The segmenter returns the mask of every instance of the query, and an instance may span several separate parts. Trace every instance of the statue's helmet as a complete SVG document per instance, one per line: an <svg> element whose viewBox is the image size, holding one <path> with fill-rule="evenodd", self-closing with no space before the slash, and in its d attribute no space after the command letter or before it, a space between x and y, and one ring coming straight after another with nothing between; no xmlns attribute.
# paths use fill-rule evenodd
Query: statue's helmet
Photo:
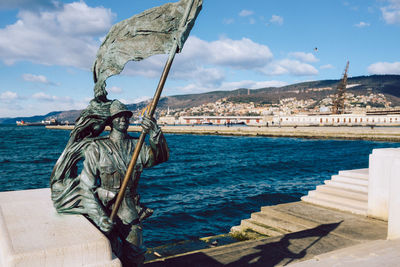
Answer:
<svg viewBox="0 0 400 267"><path fill-rule="evenodd" d="M127 107L122 103L118 100L113 100L110 106L110 114L112 119L116 117L123 116L132 117L133 113L127 109Z"/></svg>

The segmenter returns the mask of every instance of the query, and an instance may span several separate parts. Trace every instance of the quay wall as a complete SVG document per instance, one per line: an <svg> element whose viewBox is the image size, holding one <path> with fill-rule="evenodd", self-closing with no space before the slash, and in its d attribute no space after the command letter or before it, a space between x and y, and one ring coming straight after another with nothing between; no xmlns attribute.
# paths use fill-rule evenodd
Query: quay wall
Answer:
<svg viewBox="0 0 400 267"><path fill-rule="evenodd" d="M369 114L352 114L307 114L285 115L280 114L257 116L182 116L176 119L174 116L161 116L158 120L159 124L176 125L198 125L203 124L222 125L226 125L231 123L235 124L239 123L251 126L335 126L388 126L400 126L400 113L386 114L377 114L373 115Z"/></svg>
<svg viewBox="0 0 400 267"><path fill-rule="evenodd" d="M294 137L303 138L326 139L339 139L362 140L400 142L400 127L267 127L263 126L255 127L250 127L234 126L230 127L222 126L162 126L163 133L182 134L226 135L239 136L255 136L278 137ZM45 126L49 129L57 129L72 130L74 126ZM141 130L141 126L130 126L128 131L133 132L137 132Z"/></svg>

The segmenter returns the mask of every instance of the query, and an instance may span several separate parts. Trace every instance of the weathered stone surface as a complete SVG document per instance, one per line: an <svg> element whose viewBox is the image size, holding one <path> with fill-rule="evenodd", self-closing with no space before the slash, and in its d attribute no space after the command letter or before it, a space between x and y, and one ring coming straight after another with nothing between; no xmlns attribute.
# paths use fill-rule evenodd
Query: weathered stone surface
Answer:
<svg viewBox="0 0 400 267"><path fill-rule="evenodd" d="M46 267L63 266L67 267L78 266L98 267L105 266L116 267L121 265L118 257L114 259L108 239L82 215L71 215L65 216L57 214L52 205L49 189L32 190L5 192L0 192L0 266L4 267L15 266Z"/></svg>
<svg viewBox="0 0 400 267"><path fill-rule="evenodd" d="M400 158L400 148L386 148L384 149L374 149L370 157L369 162L370 176L369 181L368 204L368 215L374 217L385 220L389 219L388 218L389 197L390 181L390 174L393 162L395 158Z"/></svg>
<svg viewBox="0 0 400 267"><path fill-rule="evenodd" d="M303 201L321 206L327 207L350 212L352 213L366 216L368 212L368 179L369 169L357 169L353 170L339 171L339 175L332 175L332 180L326 180L324 185L317 186L316 190L309 191L307 195L301 198Z"/></svg>
<svg viewBox="0 0 400 267"><path fill-rule="evenodd" d="M146 263L145 266L281 266L309 259L321 254L373 240L382 239L386 237L387 224L382 221L371 219L361 216L316 206L302 202L296 202L274 206L263 207L261 213L256 214L263 214L262 219L265 224L271 222L276 227L280 227L276 223L279 219L285 229L295 230L304 228L306 229L282 235L263 239L246 241L219 247L196 251L161 259ZM265 218L269 215L274 218L270 220ZM290 222L295 225L289 227Z"/></svg>
<svg viewBox="0 0 400 267"><path fill-rule="evenodd" d="M390 172L390 178L389 176L390 181L389 200L388 229L388 234L387 239L400 239L400 181L400 158L394 158L392 166Z"/></svg>
<svg viewBox="0 0 400 267"><path fill-rule="evenodd" d="M400 259L400 240L395 240L391 241L385 240L378 240L366 243L365 243L316 256L312 259L291 265L289 266L298 267L329 266L335 266L339 267L344 266L359 267L372 266L399 267Z"/></svg>
<svg viewBox="0 0 400 267"><path fill-rule="evenodd" d="M361 241L365 240L386 239L387 226L386 222L362 216L316 206L302 202L293 202L295 203L283 204L274 206L274 209L315 222L322 224L328 224L341 222L337 228L333 230L333 233L345 236L352 239Z"/></svg>

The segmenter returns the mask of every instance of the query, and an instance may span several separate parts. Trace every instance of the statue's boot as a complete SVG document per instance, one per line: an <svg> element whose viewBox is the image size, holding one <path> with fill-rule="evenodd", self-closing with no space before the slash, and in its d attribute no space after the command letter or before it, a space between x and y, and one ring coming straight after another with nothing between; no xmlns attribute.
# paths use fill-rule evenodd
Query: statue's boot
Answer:
<svg viewBox="0 0 400 267"><path fill-rule="evenodd" d="M121 262L127 266L142 266L144 259L144 255L147 249L144 245L143 247L142 238L142 228L141 224L131 225L131 230L123 243ZM131 264L127 265L126 264Z"/></svg>

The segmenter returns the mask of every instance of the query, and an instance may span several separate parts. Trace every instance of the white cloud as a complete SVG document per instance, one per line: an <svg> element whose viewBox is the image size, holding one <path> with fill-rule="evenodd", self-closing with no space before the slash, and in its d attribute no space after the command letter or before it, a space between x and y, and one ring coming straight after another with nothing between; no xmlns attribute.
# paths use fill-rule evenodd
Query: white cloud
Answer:
<svg viewBox="0 0 400 267"><path fill-rule="evenodd" d="M27 74L23 74L22 76L23 80L30 82L34 82L46 84L51 84L51 83L45 76L41 75Z"/></svg>
<svg viewBox="0 0 400 267"><path fill-rule="evenodd" d="M32 97L33 99L47 101L54 101L58 100L58 97L49 95L43 92L39 92L32 95Z"/></svg>
<svg viewBox="0 0 400 267"><path fill-rule="evenodd" d="M240 88L257 89L269 87L279 87L287 85L287 82L273 80L267 81L260 81L242 80L244 81L229 82L225 82L221 83L221 85L217 87L205 87L195 83L192 83L178 89L180 90L180 91L188 93L200 93L210 91L225 91L234 90Z"/></svg>
<svg viewBox="0 0 400 267"><path fill-rule="evenodd" d="M283 60L278 60L273 62L269 64L264 68L260 70L263 73L267 75L280 75L289 74L299 76L307 76L316 75L318 74L318 70L313 66L309 64L298 61L299 60L281 59Z"/></svg>
<svg viewBox="0 0 400 267"><path fill-rule="evenodd" d="M0 100L8 102L6 101L9 101L14 100L18 98L18 94L15 92L9 91L5 91L0 94Z"/></svg>
<svg viewBox="0 0 400 267"><path fill-rule="evenodd" d="M30 96L22 96L14 92L7 91L0 94L0 117L13 117L22 116L43 115L53 111L84 109L89 103L92 98L88 97L84 97L79 100L75 100L69 97L59 96L55 96L47 94L43 92L39 92L34 94Z"/></svg>
<svg viewBox="0 0 400 267"><path fill-rule="evenodd" d="M181 54L177 55L171 72L171 78L175 79L195 81L202 86L208 86L210 85L219 86L225 78L224 72L221 67L244 70L256 70L264 66L274 58L268 46L256 43L249 39L234 40L225 38L215 41L209 42L202 40L192 35L187 41ZM129 75L139 75L151 78L155 78L159 77L166 61L166 55L156 55L140 62L129 62L123 73Z"/></svg>
<svg viewBox="0 0 400 267"><path fill-rule="evenodd" d="M381 8L381 10L383 18L387 24L400 24L400 0L388 0L389 4L390 5Z"/></svg>
<svg viewBox="0 0 400 267"><path fill-rule="evenodd" d="M244 17L249 16L255 13L253 11L244 9L245 10L241 10L239 14L239 16Z"/></svg>
<svg viewBox="0 0 400 267"><path fill-rule="evenodd" d="M164 66L167 59L167 55L155 55L140 61L131 61L127 63L122 73L123 75L138 76L142 76L148 78L155 78L159 77L162 71ZM176 65L176 62L173 63L173 69ZM177 55L176 58L180 58L180 55ZM188 46L185 45L184 49Z"/></svg>
<svg viewBox="0 0 400 267"><path fill-rule="evenodd" d="M119 87L115 86L110 87L112 88L107 88L107 91L117 94L121 94L123 91L123 89Z"/></svg>
<svg viewBox="0 0 400 267"><path fill-rule="evenodd" d="M19 61L28 61L39 64L52 65L70 66L87 69L92 65L99 45L98 37L105 34L112 24L112 20L114 15L111 10L101 7L89 7L83 2L74 2L72 3L64 4L59 8L49 11L29 11L25 10L18 13L18 20L13 24L0 29L0 60L9 65Z"/></svg>
<svg viewBox="0 0 400 267"><path fill-rule="evenodd" d="M229 24L233 24L234 23L234 19L232 18L225 18L224 20L223 18L223 23L229 25Z"/></svg>
<svg viewBox="0 0 400 267"><path fill-rule="evenodd" d="M149 96L140 96L142 97L138 97L132 100L130 103L138 103L144 101L149 100L152 98Z"/></svg>
<svg viewBox="0 0 400 267"><path fill-rule="evenodd" d="M194 68L187 69L181 68L176 69L172 74L172 78L183 80L193 81L200 85L205 86L217 86L222 83L225 79L225 75L220 69L214 68L206 68L199 66L194 66Z"/></svg>
<svg viewBox="0 0 400 267"><path fill-rule="evenodd" d="M169 78L170 79L189 81L191 84L179 89L187 91L195 90L197 92L203 91L224 89L226 84L225 72L230 70L242 70L255 72L270 76L275 75L285 75L308 76L318 74L318 70L314 67L304 62L317 62L318 60L312 53L294 52L289 55L302 60L294 60L286 59L274 60L273 55L268 46L256 43L249 39L234 40L226 38L208 42L191 35L186 43L182 53L177 55ZM140 62L129 62L123 73L129 75L138 75L153 78L159 78L167 58L166 55L156 55ZM278 83L282 86L282 81ZM228 86L227 90L232 88Z"/></svg>
<svg viewBox="0 0 400 267"><path fill-rule="evenodd" d="M143 101L146 101L151 99L151 97L147 96L144 96L135 98L124 99L126 98L119 99L122 103L127 104L134 104L139 103Z"/></svg>
<svg viewBox="0 0 400 267"><path fill-rule="evenodd" d="M247 38L243 38L240 40L234 40L226 38L208 43L197 38L192 38L193 44L189 49L201 49L205 45L207 56L210 63L223 66L226 66L239 69L250 69L262 66L272 59L273 55L268 46L256 43ZM192 53L196 51L191 51Z"/></svg>
<svg viewBox="0 0 400 267"><path fill-rule="evenodd" d="M283 17L276 15L272 15L271 19L270 20L271 23L276 23L274 24L282 25L284 20Z"/></svg>
<svg viewBox="0 0 400 267"><path fill-rule="evenodd" d="M367 23L362 21L356 24L353 25L356 27L357 27L361 28L370 26L370 23Z"/></svg>
<svg viewBox="0 0 400 267"><path fill-rule="evenodd" d="M330 64L328 64L320 66L320 69L333 69L334 67L334 66Z"/></svg>
<svg viewBox="0 0 400 267"><path fill-rule="evenodd" d="M317 62L320 61L314 56L315 55L311 53L299 52L292 52L288 54L290 55L289 56L304 62L310 62L308 63Z"/></svg>
<svg viewBox="0 0 400 267"><path fill-rule="evenodd" d="M93 8L88 6L83 2L74 2L69 4L65 4L63 10L57 14L56 20L64 33L76 35L92 36L96 36L102 34L111 27L112 21L113 16L110 10L102 7L95 7Z"/></svg>
<svg viewBox="0 0 400 267"><path fill-rule="evenodd" d="M392 62L394 63L386 62L378 62L371 64L368 68L368 72L371 74L400 74L400 62Z"/></svg>
<svg viewBox="0 0 400 267"><path fill-rule="evenodd" d="M39 93L35 93L32 95L32 99L38 100L41 101L61 103L65 104L66 103L73 104L75 101L70 97L63 97L51 95L47 94L43 92L37 92Z"/></svg>
<svg viewBox="0 0 400 267"><path fill-rule="evenodd" d="M255 24L256 22L257 21L253 18L250 18L249 21L250 24Z"/></svg>
<svg viewBox="0 0 400 267"><path fill-rule="evenodd" d="M245 81L233 82L229 82L223 83L223 87L221 88L225 88L227 90L231 90L239 88L256 89L264 88L269 87L281 87L287 85L287 83L282 81L273 80L267 81L259 81L243 80Z"/></svg>

